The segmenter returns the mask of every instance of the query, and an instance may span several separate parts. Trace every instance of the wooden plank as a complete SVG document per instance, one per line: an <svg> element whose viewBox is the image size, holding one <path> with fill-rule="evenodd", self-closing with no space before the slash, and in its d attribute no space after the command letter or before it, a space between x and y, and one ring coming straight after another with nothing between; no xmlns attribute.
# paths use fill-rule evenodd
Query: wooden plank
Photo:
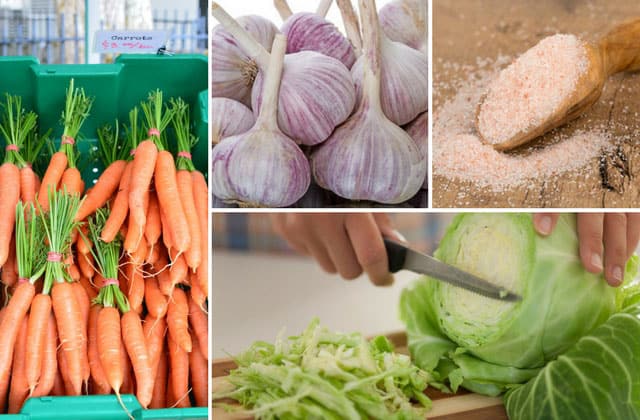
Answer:
<svg viewBox="0 0 640 420"><path fill-rule="evenodd" d="M587 40L596 40L615 24L640 15L640 2L624 0L596 0L587 2L576 0L515 0L508 2L501 0L458 0L454 2L443 0L433 0L434 24L433 55L434 77L434 111L437 116L438 106L456 93L447 82L470 77L470 68L476 68L478 58L493 59L501 54L514 57L522 53L546 36L559 32L576 34ZM608 154L592 160L587 169L576 173L568 173L553 179L538 179L527 185L501 192L495 192L488 188L479 188L470 183L433 176L433 206L437 208L458 207L464 208L489 207L640 207L640 186L638 180L640 164L640 148L634 146L640 134L640 72L615 75L609 80L599 101L586 115L540 140L545 142L557 135L570 135L578 130L587 130L595 126L607 127L608 133L618 138L627 137L619 152L628 163L626 169L610 162L615 160ZM601 162L605 162L612 179L611 183L604 182L601 172Z"/></svg>

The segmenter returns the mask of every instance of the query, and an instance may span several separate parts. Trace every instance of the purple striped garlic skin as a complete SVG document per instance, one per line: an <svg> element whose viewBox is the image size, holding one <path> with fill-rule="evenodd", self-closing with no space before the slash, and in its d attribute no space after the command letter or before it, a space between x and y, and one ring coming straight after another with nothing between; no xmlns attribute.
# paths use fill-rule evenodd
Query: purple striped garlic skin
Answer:
<svg viewBox="0 0 640 420"><path fill-rule="evenodd" d="M209 109L210 117L209 122L212 132L212 142L214 145L220 142L224 138L244 133L250 130L255 123L255 118L252 111L240 102L226 98L212 98Z"/></svg>
<svg viewBox="0 0 640 420"><path fill-rule="evenodd" d="M298 146L290 139L278 132L262 130L255 131L227 138L216 146L212 152L211 177L210 183L213 194L220 199L241 202L250 207L284 207L292 205L304 195L310 184L310 170L308 161Z"/></svg>
<svg viewBox="0 0 640 420"><path fill-rule="evenodd" d="M305 51L286 55L279 93L278 112L278 125L282 132L301 145L316 145L326 140L336 128L348 118L354 109L356 99L354 84L348 69L339 60L311 51ZM252 107L255 114L262 101L263 72L261 70L256 77L252 94Z"/></svg>
<svg viewBox="0 0 640 420"><path fill-rule="evenodd" d="M210 60L211 70L211 97L224 97L236 100L247 106L251 106L251 89L258 69L253 59L244 53L233 36L220 25L213 29L211 41L211 55ZM238 23L253 36L257 42L270 51L275 35L279 32L277 27L270 21L265 18L253 15L237 18Z"/></svg>
<svg viewBox="0 0 640 420"><path fill-rule="evenodd" d="M424 112L408 125L405 128L407 132L413 139L416 143L419 149L421 154L427 159L428 151L428 112ZM422 188L427 189L428 184L428 180L426 175Z"/></svg>
<svg viewBox="0 0 640 420"><path fill-rule="evenodd" d="M348 39L344 36L334 24L315 13L297 13L288 18L281 29L287 38L287 53L294 53L304 51L314 51L334 58L342 62L349 70L356 61L356 57L352 46Z"/></svg>
<svg viewBox="0 0 640 420"><path fill-rule="evenodd" d="M380 25L386 35L390 40L400 42L414 49L419 50L426 54L427 42L427 0L395 0L381 8L379 13Z"/></svg>

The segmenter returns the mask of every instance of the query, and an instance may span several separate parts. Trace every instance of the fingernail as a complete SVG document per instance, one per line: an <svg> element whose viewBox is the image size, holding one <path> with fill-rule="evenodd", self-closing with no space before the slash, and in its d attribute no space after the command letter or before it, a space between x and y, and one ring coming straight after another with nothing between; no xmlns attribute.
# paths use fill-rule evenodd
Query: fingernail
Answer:
<svg viewBox="0 0 640 420"><path fill-rule="evenodd" d="M612 275L612 279L615 286L616 286L621 284L623 280L622 269L620 266L614 266L611 273Z"/></svg>
<svg viewBox="0 0 640 420"><path fill-rule="evenodd" d="M408 242L406 238L397 230L393 230L394 235L400 240L405 243Z"/></svg>
<svg viewBox="0 0 640 420"><path fill-rule="evenodd" d="M543 217L539 220L538 227L539 229L541 234L547 235L551 233L551 229L552 223L551 217L547 216L541 216Z"/></svg>
<svg viewBox="0 0 640 420"><path fill-rule="evenodd" d="M596 253L594 253L593 255L592 253L591 262L592 266L593 266L599 270L602 270L603 268L602 258L601 258L600 254Z"/></svg>

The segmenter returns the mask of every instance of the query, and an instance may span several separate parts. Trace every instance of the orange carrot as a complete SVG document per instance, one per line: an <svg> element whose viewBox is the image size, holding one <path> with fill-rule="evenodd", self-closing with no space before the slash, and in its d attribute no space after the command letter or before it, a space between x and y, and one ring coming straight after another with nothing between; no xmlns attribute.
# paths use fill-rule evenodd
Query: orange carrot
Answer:
<svg viewBox="0 0 640 420"><path fill-rule="evenodd" d="M27 165L20 169L20 194L21 200L25 203L35 203L35 197L37 190L37 176L31 167L32 166Z"/></svg>
<svg viewBox="0 0 640 420"><path fill-rule="evenodd" d="M177 184L181 202L183 206L184 214L190 238L190 246L185 252L186 261L189 267L194 271L197 269L201 262L201 254L202 250L201 243L201 235L200 222L198 216L194 199L193 182L190 171L184 170L178 170L176 176Z"/></svg>
<svg viewBox="0 0 640 420"><path fill-rule="evenodd" d="M145 284L144 295L146 306L149 314L155 318L161 318L165 316L168 304L166 296L160 291L157 278L154 276L150 276L144 279Z"/></svg>
<svg viewBox="0 0 640 420"><path fill-rule="evenodd" d="M62 177L60 181L59 189L60 191L65 190L69 194L82 194L84 191L85 184L78 169L74 167L68 167L63 173Z"/></svg>
<svg viewBox="0 0 640 420"><path fill-rule="evenodd" d="M59 355L56 363L59 368L56 372L56 375L54 381L54 385L49 395L56 396L64 396L65 394L64 380L63 380L61 372L62 368L60 365Z"/></svg>
<svg viewBox="0 0 640 420"><path fill-rule="evenodd" d="M16 257L15 236L12 236L10 244L9 255L6 261L2 267L2 271L0 273L0 278L3 284L7 286L11 286L15 285L18 280L17 265Z"/></svg>
<svg viewBox="0 0 640 420"><path fill-rule="evenodd" d="M86 330L87 322L83 316L82 310L76 296L74 287L68 281L54 284L51 294L54 313L56 318L58 333L60 340L65 361L68 366L68 373L70 382L72 386L72 395L80 395L84 376L84 369L85 365L84 361L87 357L86 346Z"/></svg>
<svg viewBox="0 0 640 420"><path fill-rule="evenodd" d="M138 314L142 312L142 304L144 299L145 285L141 265L134 262L129 262L128 274L129 282L127 293L126 293L131 309Z"/></svg>
<svg viewBox="0 0 640 420"><path fill-rule="evenodd" d="M127 164L124 160L116 160L109 165L103 172L91 190L87 195L78 212L75 219L77 221L83 220L88 216L104 205L111 197L119 185Z"/></svg>
<svg viewBox="0 0 640 420"><path fill-rule="evenodd" d="M83 277L90 279L94 276L95 271L93 257L91 253L85 254L80 253L77 258L77 264L79 269L82 276ZM78 244L81 242L83 241L79 241Z"/></svg>
<svg viewBox="0 0 640 420"><path fill-rule="evenodd" d="M139 246L141 241L145 239L144 236L144 226L141 227L136 224L136 220L130 216L128 220L128 224L127 231L123 245L124 250L129 254L133 254ZM146 191L143 195L143 207L145 214L148 208L149 198L149 193Z"/></svg>
<svg viewBox="0 0 640 420"><path fill-rule="evenodd" d="M52 313L50 311L47 323L45 341L39 381L31 396L35 397L48 395L53 390L58 370L57 357L56 353L57 339L57 335L55 319Z"/></svg>
<svg viewBox="0 0 640 420"><path fill-rule="evenodd" d="M162 290L169 295L171 294L173 289L177 284L184 283L188 283L188 267L184 255L179 255L174 259L169 271L171 282L171 290L167 291Z"/></svg>
<svg viewBox="0 0 640 420"><path fill-rule="evenodd" d="M160 250L161 246L158 246L157 244L149 248L149 252L145 259L145 262L154 265L157 260L160 254Z"/></svg>
<svg viewBox="0 0 640 420"><path fill-rule="evenodd" d="M78 282L80 278L81 274L79 269L77 265L73 263L67 266L67 271L70 277L74 282Z"/></svg>
<svg viewBox="0 0 640 420"><path fill-rule="evenodd" d="M122 393L127 394L133 394L135 387L134 378L132 374L131 363L125 347L124 341L121 336L120 345L120 353L122 368L122 372L123 380L121 390Z"/></svg>
<svg viewBox="0 0 640 420"><path fill-rule="evenodd" d="M16 206L20 198L20 172L17 166L12 163L5 163L0 166L0 261L0 266L3 266L9 257L11 238L13 234L16 210Z"/></svg>
<svg viewBox="0 0 640 420"><path fill-rule="evenodd" d="M49 211L48 192L50 190L57 190L59 183L68 164L67 156L64 152L58 151L53 154L42 180L37 199L40 207L44 211Z"/></svg>
<svg viewBox="0 0 640 420"><path fill-rule="evenodd" d="M195 336L200 344L200 351L204 357L208 359L208 323L207 316L194 300L190 298L188 299L189 309L189 322L193 331L192 337Z"/></svg>
<svg viewBox="0 0 640 420"><path fill-rule="evenodd" d="M79 282L81 284L88 296L90 301L91 301L97 297L98 291L97 291L95 286L91 283L91 279L88 278L84 276L81 276Z"/></svg>
<svg viewBox="0 0 640 420"><path fill-rule="evenodd" d="M162 233L160 217L160 210L156 193L150 191L148 208L146 218L146 222L144 235L150 248L154 247Z"/></svg>
<svg viewBox="0 0 640 420"><path fill-rule="evenodd" d="M89 232L87 224L84 224L79 228L82 233L81 240L76 241L77 249L78 253L85 255L91 254L91 250L93 245L89 236Z"/></svg>
<svg viewBox="0 0 640 420"><path fill-rule="evenodd" d="M158 408L163 408L167 407L167 402L166 398L167 390L167 386L168 364L166 354L162 353L159 361L154 384L153 396L149 408L155 409Z"/></svg>
<svg viewBox="0 0 640 420"><path fill-rule="evenodd" d="M208 363L206 357L200 350L201 346L197 341L197 337L193 337L194 343L193 351L189 355L189 365L191 381L191 386L195 400L197 406L204 407L208 406Z"/></svg>
<svg viewBox="0 0 640 420"><path fill-rule="evenodd" d="M81 315L83 322L83 326L85 333L85 338L88 326L89 314L91 302L90 303L89 295L82 284L79 282L74 282L72 285L80 310ZM88 357L86 353L87 344L85 340L85 353L82 359L83 366L82 367L82 374L83 384L87 385L90 378L90 369Z"/></svg>
<svg viewBox="0 0 640 420"><path fill-rule="evenodd" d="M130 215L134 220L134 225L141 229L140 236L144 231L144 227L146 223L146 212L144 206L144 196L149 190L156 165L156 161L158 154L158 150L156 144L151 140L143 140L136 148L132 166L129 192L128 196Z"/></svg>
<svg viewBox="0 0 640 420"><path fill-rule="evenodd" d="M106 242L111 242L117 235L127 216L129 207L128 200L130 186L131 180L132 162L128 162L121 178L117 194L112 204L109 216L101 233L101 239Z"/></svg>
<svg viewBox="0 0 640 420"><path fill-rule="evenodd" d="M155 377L153 376L142 325L138 314L134 311L128 311L122 315L121 321L122 335L125 345L128 354L135 374L137 390L136 395L141 405L145 408L147 408L152 398Z"/></svg>
<svg viewBox="0 0 640 420"><path fill-rule="evenodd" d="M158 198L159 204L166 217L174 247L181 253L185 252L189 247L191 243L191 239L189 233L189 227L187 223L177 184L175 163L173 157L170 152L166 151L158 152L154 175L155 185Z"/></svg>
<svg viewBox="0 0 640 420"><path fill-rule="evenodd" d="M100 360L98 348L98 320L102 307L99 305L93 305L90 309L89 317L88 336L88 356L91 374L94 386L94 393L99 394L109 394L111 390L107 377Z"/></svg>
<svg viewBox="0 0 640 420"><path fill-rule="evenodd" d="M27 352L24 364L26 380L31 394L35 389L41 374L46 340L47 336L47 324L52 312L51 299L49 295L43 294L39 294L34 297L31 306L30 313L28 317L27 338Z"/></svg>
<svg viewBox="0 0 640 420"><path fill-rule="evenodd" d="M175 288L169 302L167 313L167 323L170 337L187 353L192 350L192 345L190 336L188 330L188 317L189 309L186 295L183 290L179 288Z"/></svg>
<svg viewBox="0 0 640 420"><path fill-rule="evenodd" d="M210 216L208 206L208 188L203 174L198 171L192 171L192 176L194 184L193 190L196 209L200 223L201 235L201 262L197 272L199 282L199 286L204 295L208 296L209 284L208 276L209 272L209 249L207 240L209 232L209 218Z"/></svg>
<svg viewBox="0 0 640 420"><path fill-rule="evenodd" d="M35 295L35 289L32 283L26 282L18 285L4 312L4 316L0 325L0 357L0 412L6 411L6 396L9 383L9 378L14 351L15 343L21 326L28 310Z"/></svg>
<svg viewBox="0 0 640 420"><path fill-rule="evenodd" d="M20 329L16 342L14 356L12 371L12 375L9 398L8 413L10 414L14 414L18 413L28 394L29 390L25 374L25 356L27 352L26 342L27 338L27 321L26 316L19 325Z"/></svg>
<svg viewBox="0 0 640 420"><path fill-rule="evenodd" d="M190 295L193 300L200 308L204 308L207 298L200 288L199 284L197 280L197 275L192 273L190 274L191 284Z"/></svg>
<svg viewBox="0 0 640 420"><path fill-rule="evenodd" d="M144 265L145 259L149 252L148 246L146 238L142 236L139 241L138 246L130 255L131 262L138 266Z"/></svg>
<svg viewBox="0 0 640 420"><path fill-rule="evenodd" d="M188 397L189 377L189 357L187 352L171 338L171 334L168 337L168 343L170 363L170 382L174 399L176 402L176 406L181 408L190 406L189 395Z"/></svg>
<svg viewBox="0 0 640 420"><path fill-rule="evenodd" d="M162 232L163 232L162 236L163 242L167 250L171 250L173 248L173 244L172 235L165 213L161 207L160 210L160 215Z"/></svg>
<svg viewBox="0 0 640 420"><path fill-rule="evenodd" d="M98 354L102 368L106 376L109 385L118 396L123 382L123 370L121 352L121 332L120 315L117 309L113 307L104 307L99 312L97 322L97 340Z"/></svg>
<svg viewBox="0 0 640 420"><path fill-rule="evenodd" d="M155 318L148 314L145 319L143 326L149 357L153 375L155 378L156 370L158 367L158 363L161 357L164 353L164 348L166 324L165 318Z"/></svg>

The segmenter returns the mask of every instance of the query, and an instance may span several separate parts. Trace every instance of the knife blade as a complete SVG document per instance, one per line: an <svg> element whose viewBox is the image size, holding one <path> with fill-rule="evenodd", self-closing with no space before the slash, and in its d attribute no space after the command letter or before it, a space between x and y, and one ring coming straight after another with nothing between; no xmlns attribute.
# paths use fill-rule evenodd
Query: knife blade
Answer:
<svg viewBox="0 0 640 420"><path fill-rule="evenodd" d="M389 264L389 270L393 273L405 269L418 273L427 275L438 280L445 282L457 287L460 287L483 296L498 300L514 302L521 300L521 296L506 289L493 284L481 278L445 263L442 262L428 255L421 253L396 242L384 238L384 242L387 253Z"/></svg>

